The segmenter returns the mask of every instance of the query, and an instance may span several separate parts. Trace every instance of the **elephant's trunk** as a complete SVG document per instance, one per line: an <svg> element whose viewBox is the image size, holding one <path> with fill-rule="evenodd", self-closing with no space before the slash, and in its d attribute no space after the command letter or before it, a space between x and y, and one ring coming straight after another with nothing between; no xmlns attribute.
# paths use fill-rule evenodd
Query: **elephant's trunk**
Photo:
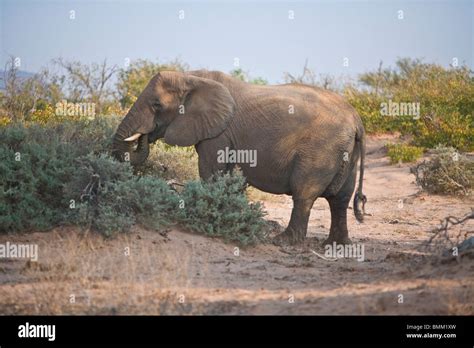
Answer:
<svg viewBox="0 0 474 348"><path fill-rule="evenodd" d="M112 153L114 157L121 161L130 161L132 166L136 166L142 164L147 158L149 154L148 134L141 135L138 139L138 145L135 151L132 147L133 142L129 141L125 141L131 134L124 123L122 123L117 130L116 134L114 135L112 147Z"/></svg>

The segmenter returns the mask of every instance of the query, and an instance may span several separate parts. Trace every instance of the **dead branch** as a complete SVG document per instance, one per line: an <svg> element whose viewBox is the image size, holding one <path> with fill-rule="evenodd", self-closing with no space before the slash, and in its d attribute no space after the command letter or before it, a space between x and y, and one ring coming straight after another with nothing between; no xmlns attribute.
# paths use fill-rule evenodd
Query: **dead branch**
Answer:
<svg viewBox="0 0 474 348"><path fill-rule="evenodd" d="M440 226L430 232L433 234L423 246L428 247L435 245L447 247L446 246L452 247L457 245L461 243L468 238L469 235L474 234L474 230L468 231L464 231L460 230L456 235L452 235L449 230L454 226L464 224L467 220L474 219L474 208L471 208L471 212L460 218L453 216L449 216L445 218L441 221Z"/></svg>

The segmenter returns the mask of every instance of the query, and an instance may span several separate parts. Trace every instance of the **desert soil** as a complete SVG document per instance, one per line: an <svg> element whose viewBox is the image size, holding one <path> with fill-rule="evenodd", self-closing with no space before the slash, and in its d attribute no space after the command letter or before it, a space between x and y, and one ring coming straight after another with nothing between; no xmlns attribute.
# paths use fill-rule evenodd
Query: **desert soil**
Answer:
<svg viewBox="0 0 474 348"><path fill-rule="evenodd" d="M427 195L419 193L408 165L390 165L383 149L386 137L371 137L368 142L364 192L369 200L366 206L367 215L363 224L358 224L350 210L348 222L352 241L364 247L364 262L353 258L323 259L313 252L324 255L323 241L327 236L330 223L330 213L325 199L319 199L313 207L306 243L295 247L279 247L269 243L236 250L236 245L175 229L160 234L134 226L132 233L112 239L66 227L58 228L53 231L0 236L0 242L39 244L39 261L0 259L0 314L305 314L474 314L474 261L468 258L447 261L439 256L439 252L421 248L441 219L449 215L462 216L470 212L474 204L472 197L459 198ZM286 227L291 213L291 197L260 194L269 218ZM456 232L474 229L472 221L452 229Z"/></svg>

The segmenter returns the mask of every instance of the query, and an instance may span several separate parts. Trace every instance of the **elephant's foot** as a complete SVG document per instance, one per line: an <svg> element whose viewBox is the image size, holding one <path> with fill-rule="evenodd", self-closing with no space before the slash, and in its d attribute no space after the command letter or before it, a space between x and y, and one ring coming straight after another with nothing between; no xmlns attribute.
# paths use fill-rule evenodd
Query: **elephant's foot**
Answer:
<svg viewBox="0 0 474 348"><path fill-rule="evenodd" d="M352 244L352 242L350 238L346 236L342 237L337 236L333 236L329 235L329 237L323 242L323 246L329 245L333 245L334 241L337 245L343 244L341 245Z"/></svg>
<svg viewBox="0 0 474 348"><path fill-rule="evenodd" d="M281 246L286 245L293 245L301 243L305 240L305 234L288 227L284 232L280 234L273 238L273 244Z"/></svg>

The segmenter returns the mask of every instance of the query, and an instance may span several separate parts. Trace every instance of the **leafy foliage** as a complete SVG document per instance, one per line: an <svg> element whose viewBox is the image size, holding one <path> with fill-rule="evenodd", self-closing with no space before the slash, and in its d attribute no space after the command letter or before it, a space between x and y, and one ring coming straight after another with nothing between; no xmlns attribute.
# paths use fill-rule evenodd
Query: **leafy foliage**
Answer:
<svg viewBox="0 0 474 348"><path fill-rule="evenodd" d="M118 232L127 232L136 221L148 228L157 230L172 223L168 216L176 210L178 199L176 195L162 179L148 177L137 177L133 175L132 169L128 163L121 163L104 154L97 156L90 154L78 159L79 167L74 177L66 186L66 194L81 202L71 215L72 221L87 228L91 228L109 237Z"/></svg>
<svg viewBox="0 0 474 348"><path fill-rule="evenodd" d="M159 230L172 224L179 223L196 232L215 237L222 237L226 240L238 242L243 245L253 244L263 239L262 232L265 225L260 204L249 204L243 191L244 177L227 175L215 177L212 182L189 181L180 194L175 191L162 179L150 176L138 177L133 175L128 165L116 162L106 155L96 156L89 155L81 159L80 169L68 187L69 192L81 192L82 201L75 213L73 222L95 230L109 237L118 232L127 232L134 223L138 223L150 229Z"/></svg>
<svg viewBox="0 0 474 348"><path fill-rule="evenodd" d="M61 89L61 84L56 77L47 69L43 69L36 74L26 77L21 76L14 57L12 57L6 65L4 74L0 78L3 82L5 88L0 91L0 118L12 121L20 121L27 120L31 111L41 108L47 104L53 104L63 98L63 93ZM7 124L3 120L0 124Z"/></svg>
<svg viewBox="0 0 474 348"><path fill-rule="evenodd" d="M65 183L69 182L74 175L76 168L75 159L86 154L91 151L104 151L110 142L110 138L113 131L110 120L98 119L89 121L66 122L59 124L51 124L47 127L36 124L28 125L13 123L5 127L0 127L0 176L2 180L0 184L0 231L8 232L26 230L44 230L64 221L70 203L62 193Z"/></svg>
<svg viewBox="0 0 474 348"><path fill-rule="evenodd" d="M454 147L461 151L470 151L474 149L474 78L470 69L466 67L451 68L447 69L435 64L426 64L419 60L401 59L397 62L395 69L384 69L380 66L376 72L371 72L361 75L360 80L366 88L347 87L345 93L349 101L357 110L363 119L366 129L370 133L396 131L413 136L415 145L432 148L440 144ZM401 103L420 103L420 117L401 116L397 117L388 117L381 114L381 103L390 101Z"/></svg>
<svg viewBox="0 0 474 348"><path fill-rule="evenodd" d="M229 241L236 241L243 245L253 244L263 239L262 232L266 222L262 219L264 213L260 204L249 203L244 192L245 180L241 175L223 174L225 175L215 176L210 182L192 181L187 183L181 196L185 205L178 215L179 220L187 227L195 231L211 236L220 236Z"/></svg>
<svg viewBox="0 0 474 348"><path fill-rule="evenodd" d="M387 144L388 151L387 154L392 164L400 163L413 162L415 161L423 155L423 148L404 144Z"/></svg>
<svg viewBox="0 0 474 348"><path fill-rule="evenodd" d="M189 181L181 193L176 192L162 177L162 173L154 173L149 167L147 173L139 172L137 176L128 163L117 162L107 154L117 120L109 117L104 117L91 120L66 121L62 123L48 122L41 124L13 124L0 128L0 178L0 232L8 232L49 229L60 224L72 224L96 231L106 236L128 231L132 225L137 223L149 229L159 230L172 224L181 223L192 230L212 236L218 236L247 245L261 240L261 229L265 224L261 207L257 204L249 204L244 193L244 179L240 176L224 175L209 182ZM159 150L168 154L167 162L171 167L174 161L196 155L188 150L170 147L166 150L162 143ZM189 177L183 179L195 178L195 166L189 169ZM171 168L170 172L182 167Z"/></svg>
<svg viewBox="0 0 474 348"><path fill-rule="evenodd" d="M61 145L59 137L51 131L40 133L36 127L26 128L20 125L16 125L0 129L0 137L3 141L0 145L0 175L2 179L0 183L0 230L8 232L20 230L28 230L32 229L43 230L51 227L60 221L67 204L60 194L63 182L68 180L74 169L71 164L74 157L72 146L68 144Z"/></svg>
<svg viewBox="0 0 474 348"><path fill-rule="evenodd" d="M177 59L167 63L152 62L148 60L139 59L130 63L127 69L120 70L117 85L117 90L120 102L123 108L129 108L136 100L148 83L152 77L161 71L184 71L188 69L188 66L184 63Z"/></svg>
<svg viewBox="0 0 474 348"><path fill-rule="evenodd" d="M268 81L265 79L261 77L251 78L247 72L240 68L233 69L235 70L230 71L230 75L242 81L247 82L258 85L267 85Z"/></svg>

